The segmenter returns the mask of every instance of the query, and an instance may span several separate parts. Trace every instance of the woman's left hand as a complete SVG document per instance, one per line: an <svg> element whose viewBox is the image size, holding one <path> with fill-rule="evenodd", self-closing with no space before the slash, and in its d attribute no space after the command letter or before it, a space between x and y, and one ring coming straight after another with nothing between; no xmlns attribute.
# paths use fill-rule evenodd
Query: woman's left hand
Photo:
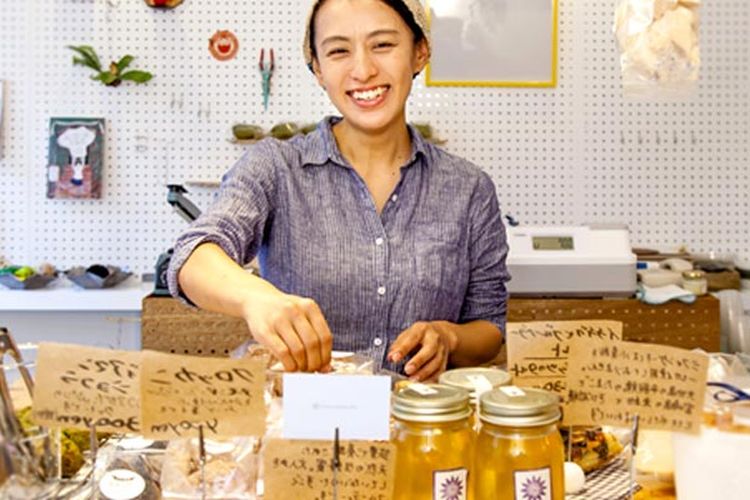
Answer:
<svg viewBox="0 0 750 500"><path fill-rule="evenodd" d="M419 347L416 353L405 366L405 373L414 381L436 381L438 376L446 370L451 353L455 350L458 344L458 335L452 327L452 323L445 321L434 321L432 322L417 322L398 336L391 346L388 356L390 362L396 363L404 359L410 353Z"/></svg>

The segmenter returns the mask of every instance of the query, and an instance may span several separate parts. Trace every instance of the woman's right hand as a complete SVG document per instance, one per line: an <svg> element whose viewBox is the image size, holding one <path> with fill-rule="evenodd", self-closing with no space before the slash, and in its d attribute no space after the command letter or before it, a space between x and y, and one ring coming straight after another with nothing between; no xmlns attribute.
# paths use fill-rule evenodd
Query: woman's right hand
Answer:
<svg viewBox="0 0 750 500"><path fill-rule="evenodd" d="M320 308L313 300L284 293L269 282L244 270L226 254L222 248L216 244L208 242L197 246L181 268L178 275L178 282L184 293L201 308L245 319L254 338L269 349L280 360L287 371L324 371L329 368L331 360L332 338L330 330Z"/></svg>
<svg viewBox="0 0 750 500"><path fill-rule="evenodd" d="M332 343L331 332L320 308L314 300L284 293L280 291L278 293L264 294L262 298L256 295L243 309L245 319L254 338L269 349L282 363L286 371L303 371L310 372L330 370Z"/></svg>

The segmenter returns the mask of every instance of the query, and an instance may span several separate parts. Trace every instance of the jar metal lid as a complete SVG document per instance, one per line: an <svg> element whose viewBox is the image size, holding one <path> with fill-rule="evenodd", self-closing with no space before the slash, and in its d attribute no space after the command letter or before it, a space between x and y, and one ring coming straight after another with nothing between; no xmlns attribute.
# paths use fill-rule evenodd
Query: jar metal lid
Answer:
<svg viewBox="0 0 750 500"><path fill-rule="evenodd" d="M472 399L476 397L476 392L477 386L476 381L476 377L483 377L491 388L509 385L511 381L511 377L509 373L499 369L483 367L469 367L449 370L441 374L439 378L439 383L468 390L471 395Z"/></svg>
<svg viewBox="0 0 750 500"><path fill-rule="evenodd" d="M411 384L397 391L393 396L392 409L393 416L399 419L408 421L432 423L448 422L467 418L472 413L469 404L469 395L466 390L441 384Z"/></svg>
<svg viewBox="0 0 750 500"><path fill-rule="evenodd" d="M701 279L705 278L705 272L700 270L690 270L682 272L682 277L689 280L694 279Z"/></svg>
<svg viewBox="0 0 750 500"><path fill-rule="evenodd" d="M494 424L521 427L527 427L545 425L558 421L561 415L560 410L560 399L557 394L540 389L528 388L520 388L513 386L499 388L485 393L480 398L480 420Z"/></svg>

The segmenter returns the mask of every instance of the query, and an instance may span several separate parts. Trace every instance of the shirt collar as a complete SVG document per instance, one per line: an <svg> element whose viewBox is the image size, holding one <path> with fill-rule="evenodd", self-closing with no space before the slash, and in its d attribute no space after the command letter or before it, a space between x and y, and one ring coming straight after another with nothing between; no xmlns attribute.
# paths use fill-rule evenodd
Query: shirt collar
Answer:
<svg viewBox="0 0 750 500"><path fill-rule="evenodd" d="M314 132L310 134L310 137L302 153L302 166L324 165L326 162L330 161L342 166L351 168L349 164L343 157L336 142L332 129L333 125L341 121L342 117L329 116L321 120ZM416 128L410 125L407 125L411 139L411 152L409 160L405 165L410 165L414 163L420 154L425 159L427 156L427 148L425 140Z"/></svg>

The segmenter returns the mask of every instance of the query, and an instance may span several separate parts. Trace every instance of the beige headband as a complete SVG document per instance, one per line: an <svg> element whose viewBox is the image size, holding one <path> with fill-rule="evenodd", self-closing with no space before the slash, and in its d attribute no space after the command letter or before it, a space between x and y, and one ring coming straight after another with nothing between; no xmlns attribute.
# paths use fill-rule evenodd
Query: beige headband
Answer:
<svg viewBox="0 0 750 500"><path fill-rule="evenodd" d="M416 24L421 30L429 46L430 42L429 31L426 13L422 5L420 0L400 0L403 5L410 11L414 18ZM324 0L314 0L311 5L307 16L305 33L303 45L303 53L305 61L308 67L312 68L312 50L310 42L310 33L311 19L316 6Z"/></svg>

